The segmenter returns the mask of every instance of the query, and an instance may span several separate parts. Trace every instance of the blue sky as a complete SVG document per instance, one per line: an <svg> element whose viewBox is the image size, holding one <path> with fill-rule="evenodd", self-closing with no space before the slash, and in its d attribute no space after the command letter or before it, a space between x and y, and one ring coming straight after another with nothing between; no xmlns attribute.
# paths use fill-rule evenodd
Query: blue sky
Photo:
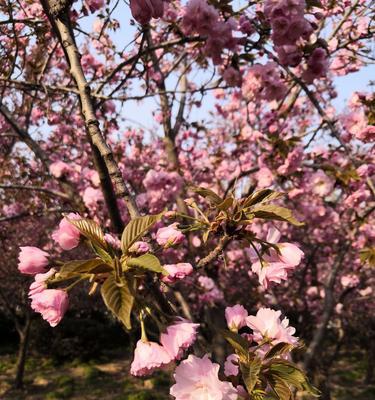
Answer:
<svg viewBox="0 0 375 400"><path fill-rule="evenodd" d="M374 87L370 87L369 82L375 79L375 65L364 67L358 72L341 77L335 78L334 82L338 97L334 99L333 104L339 112L343 110L351 94L355 91L373 91ZM156 125L152 115L157 98L150 98L141 103L134 101L127 101L123 108L123 117L131 116L128 121L131 126L135 121L139 122L140 126L144 126L150 129L155 129ZM121 28L111 36L119 49L123 48L134 39L138 27L130 24L131 16L129 8L125 3L122 3L112 15L121 22ZM211 93L207 95L201 108L196 108L190 117L197 119L204 119L208 117L209 111L213 109L214 100ZM84 29L90 30L96 16L90 15L82 21ZM197 81L201 81L204 77L202 73L199 73L194 76ZM175 79L170 82L174 88ZM242 0L236 0L239 6Z"/></svg>

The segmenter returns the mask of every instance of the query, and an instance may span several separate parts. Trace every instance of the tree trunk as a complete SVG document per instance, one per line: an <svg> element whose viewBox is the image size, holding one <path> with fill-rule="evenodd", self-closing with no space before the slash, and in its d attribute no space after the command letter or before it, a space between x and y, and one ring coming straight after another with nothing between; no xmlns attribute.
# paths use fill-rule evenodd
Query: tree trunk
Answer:
<svg viewBox="0 0 375 400"><path fill-rule="evenodd" d="M25 323L23 327L18 327L17 329L20 339L16 367L16 371L15 380L14 384L17 389L23 388L23 382L25 366L26 359L29 340L29 336L31 323L31 318L29 314L27 314Z"/></svg>

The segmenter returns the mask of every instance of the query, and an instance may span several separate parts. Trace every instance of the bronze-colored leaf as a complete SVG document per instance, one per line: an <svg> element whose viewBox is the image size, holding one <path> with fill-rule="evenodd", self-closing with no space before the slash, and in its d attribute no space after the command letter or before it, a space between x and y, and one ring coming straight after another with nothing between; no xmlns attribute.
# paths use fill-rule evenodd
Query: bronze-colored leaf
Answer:
<svg viewBox="0 0 375 400"><path fill-rule="evenodd" d="M88 239L103 249L107 249L108 247L107 243L104 238L104 234L101 228L95 221L88 219L84 218L78 219L71 219L65 216L66 219L80 231L82 235L83 235Z"/></svg>
<svg viewBox="0 0 375 400"><path fill-rule="evenodd" d="M282 196L283 194L279 192L274 191L270 189L263 189L258 191L257 191L246 198L242 204L243 208L247 208L256 204L261 203L265 203L276 199Z"/></svg>
<svg viewBox="0 0 375 400"><path fill-rule="evenodd" d="M124 325L127 329L131 329L131 313L134 303L134 297L130 290L128 281L124 278L122 278L121 286L116 282L116 278L114 274L110 274L101 287L101 292L104 302L107 307Z"/></svg>
<svg viewBox="0 0 375 400"><path fill-rule="evenodd" d="M216 206L217 206L223 202L223 199L210 189L201 187L192 187L191 189L196 193L205 198L212 204Z"/></svg>
<svg viewBox="0 0 375 400"><path fill-rule="evenodd" d="M121 242L121 248L124 254L126 253L133 243L141 239L150 228L158 221L162 218L163 213L159 213L161 214L142 216L144 217L139 217L131 220L125 228L122 235Z"/></svg>
<svg viewBox="0 0 375 400"><path fill-rule="evenodd" d="M57 279L60 280L69 279L76 276L80 274L89 273L93 273L92 270L98 270L99 267L102 266L107 270L111 271L111 267L105 264L102 259L94 258L95 259L81 260L76 260L70 261L64 264L60 269L56 276Z"/></svg>
<svg viewBox="0 0 375 400"><path fill-rule="evenodd" d="M158 273L162 274L166 276L170 274L162 267L162 266L158 258L152 254L148 253L135 258L127 258L125 262L127 267L139 268L157 273Z"/></svg>
<svg viewBox="0 0 375 400"><path fill-rule="evenodd" d="M243 379L245 383L247 389L249 393L252 393L258 381L258 380L262 365L262 360L258 357L254 357L252 360L247 363L240 363L240 367Z"/></svg>
<svg viewBox="0 0 375 400"><path fill-rule="evenodd" d="M296 226L301 226L305 224L296 219L293 215L292 211L286 208L279 206L263 204L259 204L251 208L251 213L255 218L259 218L263 219L285 221L290 223Z"/></svg>
<svg viewBox="0 0 375 400"><path fill-rule="evenodd" d="M223 336L229 343L234 349L241 359L246 360L247 360L249 352L249 343L245 338L238 334L231 331L225 330L221 330L221 333Z"/></svg>

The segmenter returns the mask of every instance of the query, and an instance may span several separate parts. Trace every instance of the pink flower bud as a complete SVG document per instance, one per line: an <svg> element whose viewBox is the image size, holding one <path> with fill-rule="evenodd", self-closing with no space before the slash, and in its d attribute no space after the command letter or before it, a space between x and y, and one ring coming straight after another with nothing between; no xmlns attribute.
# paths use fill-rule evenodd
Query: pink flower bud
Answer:
<svg viewBox="0 0 375 400"><path fill-rule="evenodd" d="M21 273L25 274L29 274L31 275L44 272L46 267L48 263L48 258L49 254L36 247L25 246L27 247L20 247L21 250L19 255L19 259L18 268Z"/></svg>
<svg viewBox="0 0 375 400"><path fill-rule="evenodd" d="M65 291L61 290L51 289L47 289L33 295L32 300L31 306L34 311L39 312L46 321L53 327L54 327L60 322L64 315L67 310L69 302L68 295Z"/></svg>
<svg viewBox="0 0 375 400"><path fill-rule="evenodd" d="M115 249L120 249L121 245L121 243L119 239L113 235L112 234L106 233L104 236L105 241L111 246Z"/></svg>
<svg viewBox="0 0 375 400"><path fill-rule="evenodd" d="M162 333L160 337L160 341L163 346L171 358L172 359L179 359L182 357L184 350L188 348L195 342L196 338L197 331L199 324L191 322L182 318L174 324L168 327L166 333Z"/></svg>
<svg viewBox="0 0 375 400"><path fill-rule="evenodd" d="M52 235L53 240L59 244L63 250L70 250L78 246L80 237L80 231L65 218L63 218L60 223L58 228ZM68 218L73 219L78 219L82 218L77 214L72 213L68 214Z"/></svg>
<svg viewBox="0 0 375 400"><path fill-rule="evenodd" d="M57 272L56 271L53 267L50 270L45 273L42 273L35 275L34 281L30 286L29 290L28 297L32 298L35 295L47 289L46 281Z"/></svg>
<svg viewBox="0 0 375 400"><path fill-rule="evenodd" d="M150 246L147 242L141 241L136 241L128 250L129 252L140 253L138 254L146 253L150 251Z"/></svg>
<svg viewBox="0 0 375 400"><path fill-rule="evenodd" d="M133 18L138 22L143 25L144 25L150 22L151 18L162 18L164 11L164 4L162 0L130 0L130 7Z"/></svg>
<svg viewBox="0 0 375 400"><path fill-rule="evenodd" d="M236 304L238 305L236 305L232 307L226 307L225 311L225 315L227 323L228 326L230 330L237 330L246 325L246 318L248 317L248 313L246 309L241 305Z"/></svg>
<svg viewBox="0 0 375 400"><path fill-rule="evenodd" d="M167 276L163 277L163 281L167 283L171 283L184 278L189 275L193 272L193 268L191 264L189 263L177 263L179 264L164 265L163 268L170 274Z"/></svg>
<svg viewBox="0 0 375 400"><path fill-rule="evenodd" d="M163 246L166 248L180 243L184 240L185 236L177 229L178 223L175 223L163 228L159 229L156 234L156 241L157 241L159 245Z"/></svg>

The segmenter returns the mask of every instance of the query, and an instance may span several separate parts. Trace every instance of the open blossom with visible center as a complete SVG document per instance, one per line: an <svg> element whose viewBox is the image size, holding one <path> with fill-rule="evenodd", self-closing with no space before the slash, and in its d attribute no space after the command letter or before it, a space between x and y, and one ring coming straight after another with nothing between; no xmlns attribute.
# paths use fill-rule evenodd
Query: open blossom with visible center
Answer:
<svg viewBox="0 0 375 400"><path fill-rule="evenodd" d="M53 240L59 244L62 249L66 250L70 250L78 246L80 237L80 233L78 229L73 225L65 218L63 218L60 223L58 228L52 235ZM77 214L72 213L68 214L68 218L73 219L78 219L82 218Z"/></svg>
<svg viewBox="0 0 375 400"><path fill-rule="evenodd" d="M232 330L237 330L246 325L246 318L248 314L247 310L241 305L238 304L232 307L226 307L225 311L225 315L228 327Z"/></svg>
<svg viewBox="0 0 375 400"><path fill-rule="evenodd" d="M255 316L248 316L246 319L247 324L253 331L253 337L255 341L259 343L265 338L270 339L273 345L281 342L295 344L298 342L298 338L293 336L295 332L295 328L289 326L289 321L286 317L281 321L281 311L276 311L269 308L260 308Z"/></svg>
<svg viewBox="0 0 375 400"><path fill-rule="evenodd" d="M184 350L188 348L195 342L196 338L197 330L200 324L196 323L193 323L185 319L180 318L176 323L168 327L166 333L162 333L160 337L160 342L168 353L172 359L179 359L182 357Z"/></svg>
<svg viewBox="0 0 375 400"><path fill-rule="evenodd" d="M199 358L193 355L189 355L187 359L181 362L175 371L174 377L177 382L170 388L170 394L177 400L237 400L238 394L236 390L231 383L220 381L218 377L218 373L220 368L219 364L213 363L206 354L203 358Z"/></svg>
<svg viewBox="0 0 375 400"><path fill-rule="evenodd" d="M31 298L38 293L40 293L44 290L47 289L46 281L57 272L54 268L51 268L50 270L45 273L40 273L36 275L35 276L34 281L30 286L28 296Z"/></svg>
<svg viewBox="0 0 375 400"><path fill-rule="evenodd" d="M49 254L46 252L36 247L26 246L24 247L20 247L19 261L18 266L19 271L24 274L29 274L31 275L41 273L45 271L45 267L47 266Z"/></svg>
<svg viewBox="0 0 375 400"><path fill-rule="evenodd" d="M169 247L180 243L184 240L185 237L183 233L177 229L178 225L178 223L174 223L166 227L158 229L158 230L156 234L156 240L158 244L165 247Z"/></svg>
<svg viewBox="0 0 375 400"><path fill-rule="evenodd" d="M133 18L138 22L143 25L144 25L150 22L151 18L162 18L164 11L164 5L163 0L130 0L130 7Z"/></svg>
<svg viewBox="0 0 375 400"><path fill-rule="evenodd" d="M184 278L189 275L193 272L193 268L191 264L189 263L178 263L176 264L168 264L163 266L163 268L170 274L167 276L163 276L162 280L167 283L172 283L176 281Z"/></svg>
<svg viewBox="0 0 375 400"><path fill-rule="evenodd" d="M53 327L54 327L60 322L68 308L69 301L68 296L65 290L49 289L44 290L31 296L32 300L31 306L34 311L39 312L46 321Z"/></svg>
<svg viewBox="0 0 375 400"><path fill-rule="evenodd" d="M132 362L130 371L132 375L137 376L142 376L147 375L153 372L154 370L170 363L172 359L164 347L159 344L155 342L145 342L140 339L137 343L134 353L134 358Z"/></svg>
<svg viewBox="0 0 375 400"><path fill-rule="evenodd" d="M268 232L266 240L268 242L277 245L279 252L272 248L269 250L269 254L264 255L262 261L258 259L257 254L252 254L250 259L256 260L252 265L252 272L258 274L259 282L266 290L271 282L280 283L288 278L288 271L292 270L299 265L304 254L295 244L285 242L281 243L278 243L281 235L277 229L271 228Z"/></svg>

